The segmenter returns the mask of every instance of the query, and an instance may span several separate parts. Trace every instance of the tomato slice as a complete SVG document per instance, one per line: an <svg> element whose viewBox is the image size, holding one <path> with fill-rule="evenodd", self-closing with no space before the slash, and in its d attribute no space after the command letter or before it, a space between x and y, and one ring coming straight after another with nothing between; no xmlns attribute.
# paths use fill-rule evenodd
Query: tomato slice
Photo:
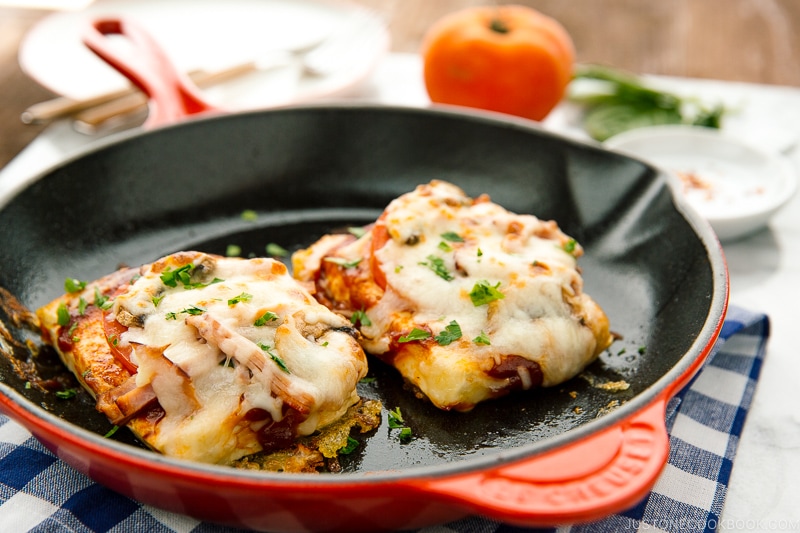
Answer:
<svg viewBox="0 0 800 533"><path fill-rule="evenodd" d="M369 263L373 280L382 290L386 289L387 282L386 277L379 260L374 254L379 250L389 241L390 237L388 230L385 224L385 219L386 215L384 212L374 225L372 229L370 253Z"/></svg>
<svg viewBox="0 0 800 533"><path fill-rule="evenodd" d="M137 373L138 367L131 361L132 348L130 344L123 346L119 342L122 333L126 332L129 329L114 319L109 319L109 313L105 312L103 315L103 325L106 339L112 353L119 363L132 375Z"/></svg>

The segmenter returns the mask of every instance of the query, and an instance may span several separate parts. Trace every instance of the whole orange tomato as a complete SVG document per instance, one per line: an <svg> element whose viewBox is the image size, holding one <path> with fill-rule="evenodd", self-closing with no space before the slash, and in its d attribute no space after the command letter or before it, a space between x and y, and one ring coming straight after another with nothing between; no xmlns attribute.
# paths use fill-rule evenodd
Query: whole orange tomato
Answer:
<svg viewBox="0 0 800 533"><path fill-rule="evenodd" d="M558 21L531 8L517 5L471 7L448 15L436 22L428 31L423 42L422 52L426 90L433 102L465 106L502 112L541 121L561 100L572 77L575 53L573 43L568 33Z"/></svg>

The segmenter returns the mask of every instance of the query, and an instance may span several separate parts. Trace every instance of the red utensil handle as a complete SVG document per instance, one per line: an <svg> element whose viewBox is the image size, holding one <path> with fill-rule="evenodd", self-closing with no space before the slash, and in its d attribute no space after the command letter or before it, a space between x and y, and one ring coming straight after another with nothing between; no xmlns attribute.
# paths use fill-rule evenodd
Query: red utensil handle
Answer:
<svg viewBox="0 0 800 533"><path fill-rule="evenodd" d="M429 481L423 489L466 506L472 511L508 523L524 526L551 526L568 523L592 521L626 509L638 503L652 488L666 462L669 446L665 422L666 395L630 418L591 437L515 464L470 475Z"/></svg>
<svg viewBox="0 0 800 533"><path fill-rule="evenodd" d="M189 78L175 67L158 43L141 27L130 20L117 18L108 18L94 21L83 34L83 43L100 58L127 78L149 97L149 112L144 127L149 128L172 123L192 114L219 110L205 101L197 88ZM120 35L126 38L131 46L123 50L112 42L109 35Z"/></svg>

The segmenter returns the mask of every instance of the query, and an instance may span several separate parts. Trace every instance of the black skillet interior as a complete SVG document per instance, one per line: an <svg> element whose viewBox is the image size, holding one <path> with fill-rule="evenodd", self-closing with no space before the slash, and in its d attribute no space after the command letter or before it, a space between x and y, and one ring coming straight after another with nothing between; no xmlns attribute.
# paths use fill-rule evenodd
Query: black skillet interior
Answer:
<svg viewBox="0 0 800 533"><path fill-rule="evenodd" d="M174 251L192 249L223 254L231 243L241 247L242 255L264 255L267 242L293 250L309 244L326 232L371 222L392 198L434 178L451 181L473 195L488 192L494 201L513 211L555 220L586 248L582 264L586 289L609 314L613 330L623 336L585 374L561 386L486 403L467 414L443 413L407 393L395 371L371 359L372 383L360 385L362 395L380 398L387 409L400 408L415 438L405 445L385 423L345 460L346 471L366 471L439 464L545 440L593 420L614 402L622 403L650 387L684 356L708 318L714 283L707 250L695 230L676 209L662 175L642 163L586 145L569 142L520 123L446 112L363 106L311 107L194 120L105 146L53 170L18 194L0 212L0 284L31 310L62 293L66 276L90 281L124 265L138 265ZM50 411L84 428L104 435L110 427L85 392L68 401L27 387L4 357L0 369L0 379ZM591 381L626 380L631 386L628 391L612 393L592 386ZM255 221L241 216L248 209L259 213ZM122 430L113 438L134 443Z"/></svg>

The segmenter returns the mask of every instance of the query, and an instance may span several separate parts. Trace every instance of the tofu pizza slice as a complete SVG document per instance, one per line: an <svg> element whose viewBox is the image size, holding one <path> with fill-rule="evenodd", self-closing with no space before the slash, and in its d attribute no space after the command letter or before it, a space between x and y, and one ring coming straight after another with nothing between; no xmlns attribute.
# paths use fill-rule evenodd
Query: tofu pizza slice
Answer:
<svg viewBox="0 0 800 533"><path fill-rule="evenodd" d="M295 278L316 284L315 296L329 308L345 314L359 328L364 349L397 368L404 378L435 405L444 410L471 411L479 402L515 391L558 385L579 373L613 342L608 319L599 305L583 291L583 278L576 262L583 252L578 242L562 232L554 221L543 221L534 216L513 214L484 196L472 199L455 185L441 181L433 181L393 200L374 224L366 228L363 235L329 234L292 257Z"/></svg>
<svg viewBox="0 0 800 533"><path fill-rule="evenodd" d="M271 452L293 446L298 438L309 436L343 418L360 402L355 385L367 372L366 356L356 339L358 333L346 319L319 304L302 284L293 279L284 264L268 258L245 259L221 257L198 252L179 252L136 269L125 268L89 284L81 284L37 311L41 327L65 364L96 399L98 408L115 425L127 425L140 440L165 455L208 463L229 464L254 453Z"/></svg>

